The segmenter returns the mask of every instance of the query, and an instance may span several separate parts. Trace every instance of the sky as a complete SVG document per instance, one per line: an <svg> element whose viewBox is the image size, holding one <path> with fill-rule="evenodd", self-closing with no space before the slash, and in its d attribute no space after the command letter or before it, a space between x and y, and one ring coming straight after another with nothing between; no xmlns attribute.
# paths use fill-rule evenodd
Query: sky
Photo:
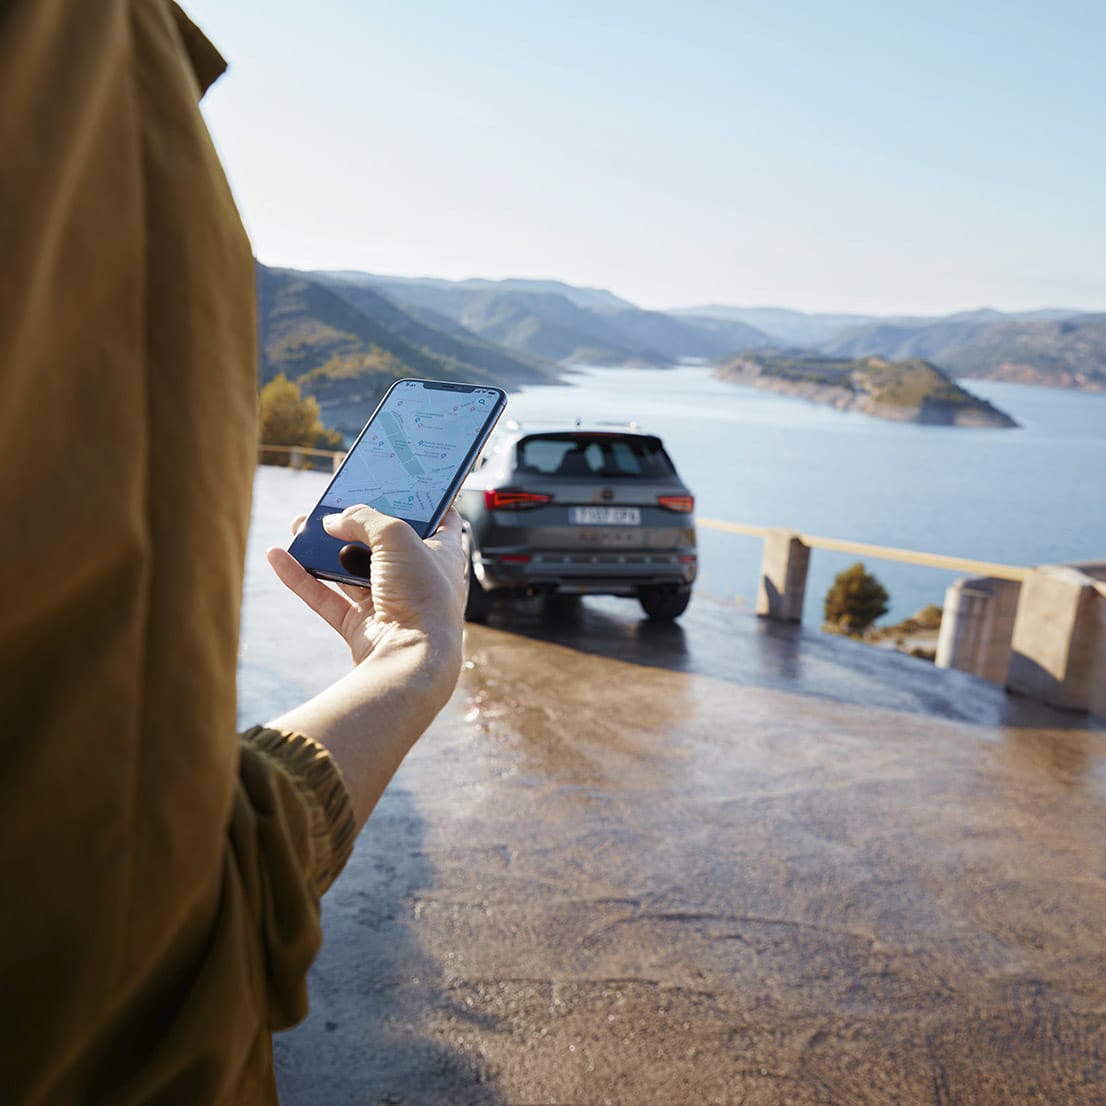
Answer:
<svg viewBox="0 0 1106 1106"><path fill-rule="evenodd" d="M389 0L182 0L182 5L226 56L231 68L204 98L204 111L259 259L270 265L451 278L532 277L606 288L645 308L709 304L768 305L823 312L938 314L981 307L1106 309L1106 4L1096 0L881 0L683 0L659 4L650 0Z"/></svg>

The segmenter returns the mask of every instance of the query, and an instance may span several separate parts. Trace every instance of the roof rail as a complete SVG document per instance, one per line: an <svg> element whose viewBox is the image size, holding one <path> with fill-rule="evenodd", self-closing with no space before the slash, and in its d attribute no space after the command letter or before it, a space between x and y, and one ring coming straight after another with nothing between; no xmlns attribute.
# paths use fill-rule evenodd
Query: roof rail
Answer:
<svg viewBox="0 0 1106 1106"><path fill-rule="evenodd" d="M612 427L626 429L637 433L642 429L640 424L635 420L587 420L578 415L573 418L558 419L548 418L519 420L513 418L505 420L502 425L505 429L520 430L530 427L556 427L563 428L570 422L574 428L585 429L601 427Z"/></svg>

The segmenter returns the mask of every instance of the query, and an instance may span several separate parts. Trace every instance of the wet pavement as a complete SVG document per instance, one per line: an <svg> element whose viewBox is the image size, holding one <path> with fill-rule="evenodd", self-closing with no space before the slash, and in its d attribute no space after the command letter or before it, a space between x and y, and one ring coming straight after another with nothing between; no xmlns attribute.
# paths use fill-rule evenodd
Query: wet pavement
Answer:
<svg viewBox="0 0 1106 1106"><path fill-rule="evenodd" d="M466 669L454 698L396 776L324 906L326 943L311 976L312 1012L304 1025L277 1038L278 1075L284 1106L520 1104L1106 1104L1106 723L1059 714L906 656L759 619L698 595L677 627L651 626L632 602L600 598L555 611L536 601L501 610L466 636ZM330 680L346 666L341 645L269 582L254 552L247 581L242 674L244 723L271 714ZM255 518L257 544L278 540L311 477L262 475Z"/></svg>

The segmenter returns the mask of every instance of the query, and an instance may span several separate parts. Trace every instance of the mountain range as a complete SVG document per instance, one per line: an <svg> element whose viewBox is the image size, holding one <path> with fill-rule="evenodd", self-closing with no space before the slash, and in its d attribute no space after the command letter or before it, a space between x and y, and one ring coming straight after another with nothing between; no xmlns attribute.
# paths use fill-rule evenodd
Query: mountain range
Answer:
<svg viewBox="0 0 1106 1106"><path fill-rule="evenodd" d="M748 351L795 351L844 358L926 359L952 375L1106 391L1106 315L1054 309L1006 314L989 309L938 317L881 317L858 314L813 314L783 308L712 305L668 311L644 310L608 291L543 280L450 280L395 277L348 271L303 272L257 265L258 313L262 383L282 372L319 400L327 424L354 434L391 379L406 375L496 383L508 388L559 380L561 364L665 366L688 361L724 363Z"/></svg>
<svg viewBox="0 0 1106 1106"><path fill-rule="evenodd" d="M468 330L509 349L556 362L667 366L684 359L725 357L736 351L770 342L763 332L741 321L714 318L680 317L670 313L643 310L605 290L574 287L557 281L509 280L494 282L483 280L450 281L388 277L354 273L317 273L312 275L345 296L353 289L369 287L387 295L406 310L432 324L445 317Z"/></svg>

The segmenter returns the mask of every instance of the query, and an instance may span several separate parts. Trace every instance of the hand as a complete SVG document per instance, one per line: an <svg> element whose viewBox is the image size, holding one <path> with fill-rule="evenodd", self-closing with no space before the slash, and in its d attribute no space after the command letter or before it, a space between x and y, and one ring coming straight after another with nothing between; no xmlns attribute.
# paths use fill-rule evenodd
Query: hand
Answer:
<svg viewBox="0 0 1106 1106"><path fill-rule="evenodd" d="M342 542L363 542L372 550L371 587L331 586L311 576L284 548L269 549L266 556L280 580L347 640L355 665L351 671L308 701L267 723L277 729L305 734L325 746L337 764L351 796L357 825L363 824L405 755L448 699L459 677L462 656L465 559L462 551L460 516L451 509L436 534L423 541L407 523L361 505L324 519L326 531Z"/></svg>
<svg viewBox="0 0 1106 1106"><path fill-rule="evenodd" d="M412 636L424 639L436 653L455 654L459 671L463 620L465 562L461 544L461 519L452 508L435 534L423 541L408 524L360 504L323 519L323 526L334 539L365 543L372 552L372 586L366 589L345 584L335 588L313 577L283 548L268 549L267 557L279 579L340 634L349 646L356 665L392 646L409 643ZM294 533L302 526L302 518L293 523Z"/></svg>

